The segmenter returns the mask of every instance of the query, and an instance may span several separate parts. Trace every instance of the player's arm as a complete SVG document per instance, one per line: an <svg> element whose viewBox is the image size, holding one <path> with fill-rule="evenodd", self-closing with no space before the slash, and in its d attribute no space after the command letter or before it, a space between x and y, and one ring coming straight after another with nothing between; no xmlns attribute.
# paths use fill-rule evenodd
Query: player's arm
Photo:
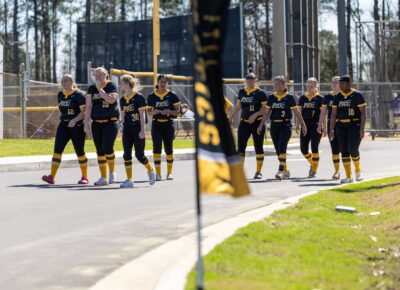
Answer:
<svg viewBox="0 0 400 290"><path fill-rule="evenodd" d="M143 108L139 108L139 112L140 124L141 129L139 133L139 137L142 139L145 139L145 125L146 115L145 117L146 111L146 107L141 107Z"/></svg>
<svg viewBox="0 0 400 290"><path fill-rule="evenodd" d="M329 125L330 130L329 135L329 139L332 140L334 139L334 131L336 124L337 113L338 111L337 106L332 106L332 110L330 122L330 127Z"/></svg>
<svg viewBox="0 0 400 290"><path fill-rule="evenodd" d="M297 119L298 124L300 124L303 135L306 135L307 133L307 128L301 113L301 108L297 107L299 106L295 106L291 108L293 111Z"/></svg>
<svg viewBox="0 0 400 290"><path fill-rule="evenodd" d="M237 101L234 107L232 114L230 118L232 124L233 124L237 117L239 112L242 108L242 106L240 100L237 100Z"/></svg>
<svg viewBox="0 0 400 290"><path fill-rule="evenodd" d="M260 123L260 124L257 129L257 133L260 135L264 125L266 121L269 116L271 111L270 107L266 104L264 104L261 109L262 115L262 119Z"/></svg>
<svg viewBox="0 0 400 290"><path fill-rule="evenodd" d="M365 134L365 130L366 116L366 107L364 104L363 106L359 106L360 112L360 122L361 120L360 127L360 137L363 138Z"/></svg>
<svg viewBox="0 0 400 290"><path fill-rule="evenodd" d="M98 90L100 95L106 102L110 104L114 104L118 99L118 94L115 92L110 93L106 93L103 88L98 87Z"/></svg>
<svg viewBox="0 0 400 290"><path fill-rule="evenodd" d="M327 132L327 122L326 118L327 114L327 105L322 105L321 107L320 116L318 124L318 132L319 134L323 134L323 136L326 136Z"/></svg>
<svg viewBox="0 0 400 290"><path fill-rule="evenodd" d="M92 97L90 94L86 94L85 98L86 105L85 103L84 118L84 129L85 133L89 134L91 133L90 124L91 114L93 105L92 102Z"/></svg>

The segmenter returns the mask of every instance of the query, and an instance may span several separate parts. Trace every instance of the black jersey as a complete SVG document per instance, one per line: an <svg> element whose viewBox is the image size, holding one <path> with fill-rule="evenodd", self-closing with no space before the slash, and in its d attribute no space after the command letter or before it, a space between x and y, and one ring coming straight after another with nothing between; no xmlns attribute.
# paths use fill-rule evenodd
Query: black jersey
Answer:
<svg viewBox="0 0 400 290"><path fill-rule="evenodd" d="M175 110L175 106L180 104L181 103L179 97L173 92L169 90L168 90L163 94L159 94L159 93L155 91L151 94L148 96L147 103L148 108L151 108L156 109L161 111L166 110ZM153 120L154 119L161 122L165 122L170 121L175 117L171 115L167 115L157 114L153 116Z"/></svg>
<svg viewBox="0 0 400 290"><path fill-rule="evenodd" d="M75 90L69 94L65 93L65 91L60 91L57 96L59 110L61 114L60 116L60 120L63 121L69 121L73 119L79 115L83 109L85 105L85 98L84 93L76 89L77 90Z"/></svg>
<svg viewBox="0 0 400 290"><path fill-rule="evenodd" d="M92 95L92 107L91 118L96 121L109 120L119 120L119 114L118 101L111 104L107 102L101 97L97 88L95 84L89 87L87 94ZM117 89L113 82L108 81L104 86L103 89L106 93L117 93Z"/></svg>
<svg viewBox="0 0 400 290"><path fill-rule="evenodd" d="M302 111L302 116L305 122L312 122L317 124L319 121L320 114L323 101L323 98L318 94L311 96L307 93L306 93L300 97L299 102L299 107L301 107Z"/></svg>
<svg viewBox="0 0 400 290"><path fill-rule="evenodd" d="M366 106L365 98L361 93L353 89L348 93L346 94L343 92L338 93L334 98L332 107L337 109L337 119L339 123L349 123L351 124L360 123L361 114L360 107Z"/></svg>
<svg viewBox="0 0 400 290"><path fill-rule="evenodd" d="M334 97L335 96L334 92L330 92L330 93L324 96L323 100L323 104L322 106L327 108L327 116L328 120L330 120L332 112L332 108Z"/></svg>
<svg viewBox="0 0 400 290"><path fill-rule="evenodd" d="M126 96L126 95L120 99L120 103L121 111L124 112L124 124L129 125L136 125L136 124L140 125L140 117L139 112L140 110L144 110L146 107L146 101L143 95L142 95L138 93L135 93L131 96Z"/></svg>
<svg viewBox="0 0 400 290"><path fill-rule="evenodd" d="M286 93L282 95L278 95L277 93L271 94L273 95L268 96L267 107L269 107L271 111L270 117L271 121L276 122L290 122L292 118L292 109L294 109L297 105L294 96L286 92Z"/></svg>
<svg viewBox="0 0 400 290"><path fill-rule="evenodd" d="M264 105L267 101L267 96L265 92L257 87L255 88L256 89L250 90L246 88L241 89L238 94L238 100L240 101L241 105L241 118L242 120L246 120L252 115L256 112L260 111L263 103ZM260 116L259 119L262 119L262 116Z"/></svg>

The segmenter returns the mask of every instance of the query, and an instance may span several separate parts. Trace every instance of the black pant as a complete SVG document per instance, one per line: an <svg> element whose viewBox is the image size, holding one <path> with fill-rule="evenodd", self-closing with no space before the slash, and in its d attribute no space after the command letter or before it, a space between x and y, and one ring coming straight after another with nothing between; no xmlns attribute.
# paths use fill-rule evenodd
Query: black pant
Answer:
<svg viewBox="0 0 400 290"><path fill-rule="evenodd" d="M72 139L73 146L77 156L81 156L85 154L84 148L85 142L85 135L82 122L75 125L75 127L69 128L68 126L68 122L64 122L62 121L59 125L56 132L55 140L54 153L62 154L68 142Z"/></svg>
<svg viewBox="0 0 400 290"><path fill-rule="evenodd" d="M311 152L314 153L318 153L319 151L319 146L321 139L322 135L317 132L318 124L310 123L306 123L307 130L307 134L305 135L304 136L301 132L300 139L300 148L303 155L305 155L309 153L309 146L311 142Z"/></svg>
<svg viewBox="0 0 400 290"><path fill-rule="evenodd" d="M331 150L333 155L339 155L340 153L340 146L339 141L337 135L337 131L335 127L334 132L334 138L331 140L330 141ZM330 120L328 120L328 134L330 131Z"/></svg>
<svg viewBox="0 0 400 290"><path fill-rule="evenodd" d="M156 154L161 154L162 150L162 144L164 144L164 150L167 155L169 155L173 154L173 143L175 136L175 130L174 125L172 121L164 122L159 122L155 120L153 120L152 125L151 132L153 143L153 153Z"/></svg>
<svg viewBox="0 0 400 290"><path fill-rule="evenodd" d="M253 141L256 154L264 154L263 143L264 143L265 131L265 127L264 125L260 135L257 133L257 129L261 121L260 120L256 120L253 124L248 123L242 120L239 125L238 130L238 152L241 154L245 154L247 143L251 135L253 137Z"/></svg>
<svg viewBox="0 0 400 290"><path fill-rule="evenodd" d="M276 123L272 122L270 129L271 138L273 142L277 156L278 155L287 153L287 150L288 144L292 134L292 127L291 123Z"/></svg>
<svg viewBox="0 0 400 290"><path fill-rule="evenodd" d="M110 154L114 153L114 144L118 134L119 126L118 122L112 121L104 123L100 123L93 121L92 126L92 130L93 140L96 148L96 152L98 156L110 155Z"/></svg>
<svg viewBox="0 0 400 290"><path fill-rule="evenodd" d="M134 145L135 156L139 162L143 164L147 163L147 159L144 154L145 144L145 139L142 139L138 136L141 130L140 125L124 125L123 130L122 139L124 151L123 157L125 161L132 161L132 149Z"/></svg>
<svg viewBox="0 0 400 290"><path fill-rule="evenodd" d="M339 122L336 127L337 137L340 145L340 149L342 157L359 157L359 147L361 142L360 133L360 124L356 124L342 125Z"/></svg>

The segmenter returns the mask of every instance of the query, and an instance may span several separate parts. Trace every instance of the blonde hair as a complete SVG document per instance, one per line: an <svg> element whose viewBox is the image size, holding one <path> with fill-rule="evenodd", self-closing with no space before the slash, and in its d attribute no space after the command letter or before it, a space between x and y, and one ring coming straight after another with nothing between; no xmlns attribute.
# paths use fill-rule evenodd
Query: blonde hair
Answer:
<svg viewBox="0 0 400 290"><path fill-rule="evenodd" d="M332 76L331 82L338 81L340 80L340 77L338 76L334 76L333 78Z"/></svg>
<svg viewBox="0 0 400 290"><path fill-rule="evenodd" d="M61 82L65 79L69 79L72 83L72 88L74 89L78 89L75 82L74 77L70 74L66 74L62 76L61 81Z"/></svg>
<svg viewBox="0 0 400 290"><path fill-rule="evenodd" d="M142 89L142 87L140 83L140 80L136 77L131 75L125 74L126 75L122 75L120 79L130 86L130 87L133 91L137 93L138 92Z"/></svg>
<svg viewBox="0 0 400 290"><path fill-rule="evenodd" d="M98 67L94 69L94 73L101 72L105 74L106 75L106 79L109 79L109 74L107 70L108 69L106 69L103 67Z"/></svg>
<svg viewBox="0 0 400 290"><path fill-rule="evenodd" d="M281 75L282 76L276 76L274 77L274 81L280 81L285 87L285 93L288 89L287 88L287 84L286 79L285 77Z"/></svg>
<svg viewBox="0 0 400 290"><path fill-rule="evenodd" d="M319 83L317 79L317 78L312 77L307 79L307 83L314 83L315 85L315 89L318 93L319 85Z"/></svg>

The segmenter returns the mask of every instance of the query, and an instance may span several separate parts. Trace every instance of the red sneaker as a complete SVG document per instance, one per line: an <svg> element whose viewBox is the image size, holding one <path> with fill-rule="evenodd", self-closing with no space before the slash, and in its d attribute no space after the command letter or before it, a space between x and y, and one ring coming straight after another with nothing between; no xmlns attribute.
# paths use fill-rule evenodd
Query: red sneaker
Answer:
<svg viewBox="0 0 400 290"><path fill-rule="evenodd" d="M44 175L43 177L42 175L42 180L45 182L49 184L53 184L55 183L54 179L52 175Z"/></svg>
<svg viewBox="0 0 400 290"><path fill-rule="evenodd" d="M78 182L78 184L82 184L85 185L89 183L89 181L87 177L82 177Z"/></svg>

